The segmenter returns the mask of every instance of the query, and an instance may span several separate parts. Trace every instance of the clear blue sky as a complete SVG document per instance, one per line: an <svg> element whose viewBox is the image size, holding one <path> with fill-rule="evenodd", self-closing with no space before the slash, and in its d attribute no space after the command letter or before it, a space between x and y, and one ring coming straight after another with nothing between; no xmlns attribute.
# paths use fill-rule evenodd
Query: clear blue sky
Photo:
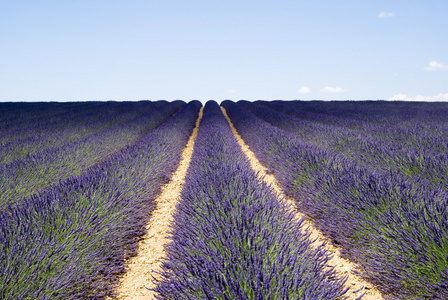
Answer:
<svg viewBox="0 0 448 300"><path fill-rule="evenodd" d="M289 0L264 1L166 0L151 1L135 0L53 0L0 0L0 101L58 101L167 99L202 100L311 99L373 99L448 100L448 0L397 1L393 0L315 0L311 1Z"/></svg>

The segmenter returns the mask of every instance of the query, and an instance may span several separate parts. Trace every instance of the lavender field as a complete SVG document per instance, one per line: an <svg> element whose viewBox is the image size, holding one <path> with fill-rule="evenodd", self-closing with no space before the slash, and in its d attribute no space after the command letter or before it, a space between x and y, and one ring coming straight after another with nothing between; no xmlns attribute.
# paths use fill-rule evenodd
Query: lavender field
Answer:
<svg viewBox="0 0 448 300"><path fill-rule="evenodd" d="M364 101L225 101L221 104L239 134L261 163L275 176L284 192L295 201L293 211L258 175L241 149L217 102L209 101L205 105L189 167L168 234L171 242L165 246L166 255L155 290L157 299L343 299L350 294L346 285L348 277L329 264L331 254L324 244L314 248L304 220L295 217L295 210L304 214L341 252L343 257L355 263L357 274L376 287L386 299L448 299L448 103ZM134 102L24 103L0 103L0 299L101 299L117 297L116 290L129 258L138 254L138 242L147 230L146 226L156 206L155 199L176 169L202 107L200 101L141 101Z"/></svg>

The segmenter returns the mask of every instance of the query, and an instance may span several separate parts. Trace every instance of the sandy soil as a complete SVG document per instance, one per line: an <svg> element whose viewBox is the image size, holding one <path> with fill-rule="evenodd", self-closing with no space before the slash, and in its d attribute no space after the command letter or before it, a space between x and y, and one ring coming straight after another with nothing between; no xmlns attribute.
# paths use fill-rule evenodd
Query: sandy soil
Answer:
<svg viewBox="0 0 448 300"><path fill-rule="evenodd" d="M170 182L162 187L162 192L155 201L157 205L147 226L147 233L138 244L138 255L128 260L128 270L123 276L120 281L120 285L117 290L118 295L117 299L132 299L136 300L145 299L155 299L154 293L146 288L154 288L155 286L151 279L160 277L154 271L160 271L161 264L165 255L164 247L169 241L167 234L174 210L179 198L180 194L190 162L193 151L195 141L197 136L199 124L202 117L203 108L202 106L193 132L189 139L187 144L182 153L182 157L179 165L172 177Z"/></svg>
<svg viewBox="0 0 448 300"><path fill-rule="evenodd" d="M350 275L349 276L345 286L351 289L344 295L350 299L355 299L365 292L365 295L361 298L364 300L374 300L383 299L382 295L374 286L352 272L355 267L355 264L345 259L340 256L340 249L331 244L331 241L324 236L313 224L309 219L306 218L305 225L311 233L310 237L315 241L312 246L316 247L326 240L326 244L325 248L334 255L328 264L332 267L334 266L336 271L342 276ZM228 121L234 134L236 137L243 151L249 159L252 167L259 174L260 178L270 185L280 198L284 198L291 209L291 211L295 212L297 218L307 217L297 210L294 199L287 197L280 187L276 179L273 175L266 173L266 169L258 160L242 139L231 122L224 108L221 107L222 112ZM355 293L351 291L355 291L360 290Z"/></svg>

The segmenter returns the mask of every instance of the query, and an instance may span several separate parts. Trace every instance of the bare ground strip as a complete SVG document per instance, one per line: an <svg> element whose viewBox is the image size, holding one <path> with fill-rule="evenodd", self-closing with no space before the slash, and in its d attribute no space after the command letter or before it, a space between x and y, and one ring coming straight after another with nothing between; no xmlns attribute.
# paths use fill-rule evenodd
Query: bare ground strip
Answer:
<svg viewBox="0 0 448 300"><path fill-rule="evenodd" d="M172 216L179 198L192 155L195 141L197 136L199 124L203 114L203 106L199 113L194 130L182 152L182 157L178 167L171 179L171 181L163 186L161 194L155 199L156 207L147 226L147 232L139 243L137 255L129 259L128 264L128 270L123 276L120 281L120 285L117 290L118 295L117 299L141 300L145 299L155 299L154 293L146 288L155 288L152 278L158 278L156 271L161 271L160 267L166 254L164 248L169 241L168 236L169 225L172 220Z"/></svg>
<svg viewBox="0 0 448 300"><path fill-rule="evenodd" d="M331 244L330 240L323 235L304 214L300 213L297 209L293 198L287 197L280 187L276 178L272 175L266 173L266 169L258 160L253 153L245 143L233 125L224 108L221 107L222 112L226 118L244 153L247 156L254 171L258 172L260 179L269 184L280 198L286 199L286 202L292 211L296 214L296 218L305 218L305 225L311 234L310 238L316 241L312 245L313 247L317 247L326 241L325 247L332 255L332 257L328 263L330 267L335 267L336 272L341 276L349 275L345 287L351 288L350 289L345 296L349 299L355 299L364 293L363 300L378 300L383 298L380 292L370 283L366 281L352 272L355 268L355 264L345 259L340 256L340 249ZM355 293L352 291L358 291Z"/></svg>

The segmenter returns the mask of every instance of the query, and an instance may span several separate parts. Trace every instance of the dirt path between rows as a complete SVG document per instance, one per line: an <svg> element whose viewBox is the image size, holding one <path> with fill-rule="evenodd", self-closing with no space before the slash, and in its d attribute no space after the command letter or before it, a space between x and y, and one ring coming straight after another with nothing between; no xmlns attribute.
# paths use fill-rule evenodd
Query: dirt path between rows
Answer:
<svg viewBox="0 0 448 300"><path fill-rule="evenodd" d="M313 224L306 216L298 211L295 205L295 200L285 195L274 176L266 173L266 169L258 160L243 140L236 130L227 114L225 108L221 107L223 113L227 120L243 151L248 158L253 169L259 174L260 178L270 185L279 197L285 199L292 211L296 213L297 218L305 217L305 227L307 227L311 234L310 238L316 240L311 246L316 247L323 243L322 242L326 241L325 248L333 255L328 264L335 267L335 269L340 276L344 276L349 275L345 287L351 288L350 289L345 296L349 299L355 299L365 293L361 300L378 300L383 298L380 292L372 284L367 282L351 271L355 268L355 264L341 257L339 248L331 244L330 240L323 235ZM355 293L352 291L358 291Z"/></svg>
<svg viewBox="0 0 448 300"><path fill-rule="evenodd" d="M161 194L155 199L156 207L147 226L147 234L143 236L138 246L138 254L128 260L128 270L123 276L120 281L120 285L117 289L118 297L115 299L127 299L132 300L155 299L155 293L146 288L155 288L155 284L152 281L152 277L157 278L160 276L154 271L160 271L161 264L165 255L164 246L169 242L168 235L169 225L172 220L172 215L178 202L179 198L192 155L195 141L197 136L199 124L203 114L203 106L199 113L194 130L182 152L182 157L178 167L171 179L171 181L163 186Z"/></svg>

